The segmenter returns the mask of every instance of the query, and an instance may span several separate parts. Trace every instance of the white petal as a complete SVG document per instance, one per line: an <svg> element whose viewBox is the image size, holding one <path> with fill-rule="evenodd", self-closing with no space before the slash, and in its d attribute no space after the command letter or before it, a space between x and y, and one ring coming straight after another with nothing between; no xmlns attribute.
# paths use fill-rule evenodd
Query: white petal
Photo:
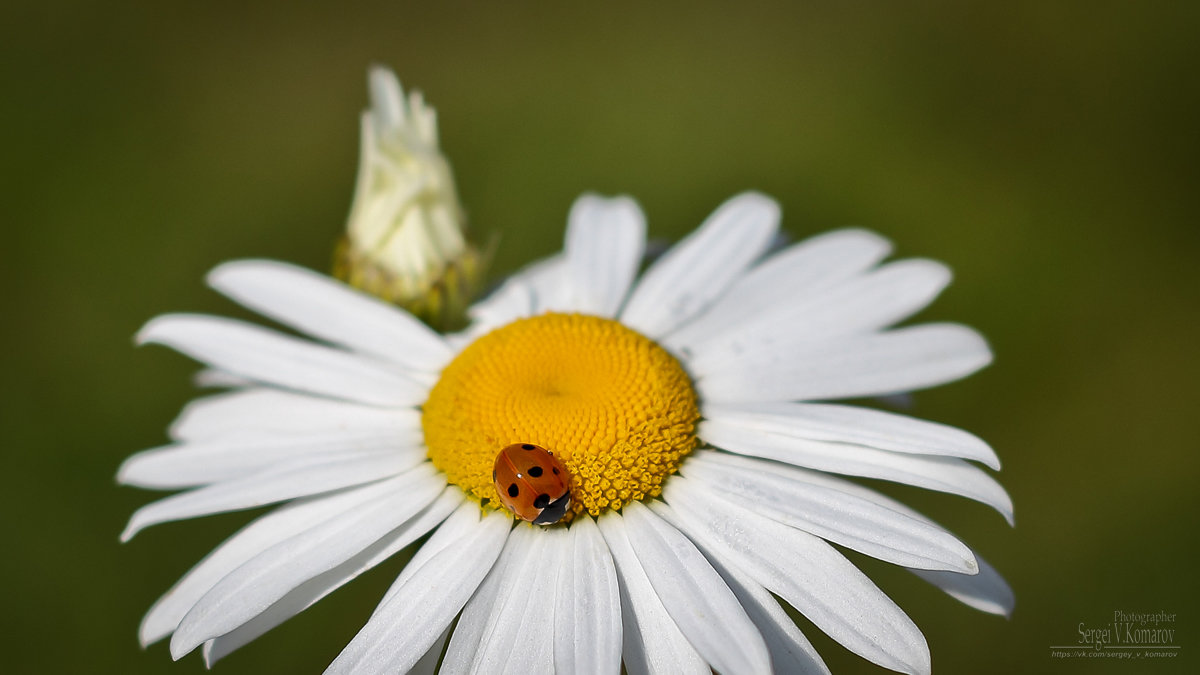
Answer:
<svg viewBox="0 0 1200 675"><path fill-rule="evenodd" d="M834 399L888 394L931 387L965 377L991 363L991 353L982 337L972 329L954 324L924 324L880 333L815 343L801 351L793 349L780 351L764 350L745 353L734 365L713 372L699 373L698 387L703 399L710 402L729 403L765 401Z"/></svg>
<svg viewBox="0 0 1200 675"><path fill-rule="evenodd" d="M405 311L328 277L294 265L268 260L245 260L222 264L209 273L208 282L213 288L248 308L315 337L419 371L439 371L453 356L445 341L435 332Z"/></svg>
<svg viewBox="0 0 1200 675"><path fill-rule="evenodd" d="M989 563L977 556L976 558L979 568L978 574L969 575L938 571L911 569L913 573L937 587L961 602L977 610L1007 617L1011 616L1015 603L1015 595L1003 578Z"/></svg>
<svg viewBox="0 0 1200 675"><path fill-rule="evenodd" d="M908 673L930 673L929 649L921 632L905 614L861 572L828 544L817 537L756 515L738 506L712 498L705 489L677 475L666 486L664 494L688 536L701 542L723 559L727 559L769 590L785 600L831 637L852 651L884 667Z"/></svg>
<svg viewBox="0 0 1200 675"><path fill-rule="evenodd" d="M521 278L511 277L506 280L488 296L469 308L468 313L473 322L460 336L466 342L520 318L531 316L534 311L534 291L527 281Z"/></svg>
<svg viewBox="0 0 1200 675"><path fill-rule="evenodd" d="M218 369L258 381L296 390L369 404L389 406L415 405L423 402L428 389L401 375L395 368L369 358L293 338L253 325L225 318L199 315L173 314L160 316L150 321L138 334L139 343L151 342L166 345Z"/></svg>
<svg viewBox="0 0 1200 675"><path fill-rule="evenodd" d="M930 303L950 281L951 273L943 264L930 260L911 259L895 262L816 294L806 294L805 298L768 308L714 337L696 340L691 345L692 359L689 366L697 373L713 372L741 361L743 354L760 354L765 351L784 354L804 350L815 341L880 330L910 316Z"/></svg>
<svg viewBox="0 0 1200 675"><path fill-rule="evenodd" d="M770 653L773 673L829 674L828 669L816 650L800 631L795 622L766 589L730 563L705 547L702 542L696 541L697 545L737 597L743 608L759 630ZM670 506L660 501L651 501L648 507L668 522L679 527L681 522Z"/></svg>
<svg viewBox="0 0 1200 675"><path fill-rule="evenodd" d="M462 492L455 488L446 488L435 500L392 531L344 562L298 585L264 611L230 632L205 642L203 654L207 666L211 667L215 662L311 606L330 593L398 552L434 528L463 502ZM311 567L312 562L305 560L305 564Z"/></svg>
<svg viewBox="0 0 1200 675"><path fill-rule="evenodd" d="M473 668L482 643L490 630L494 630L496 618L527 560L528 547L511 545L511 538L523 536L514 528L496 562L466 604L452 634L440 670L441 675L474 673Z"/></svg>
<svg viewBox="0 0 1200 675"><path fill-rule="evenodd" d="M370 113L374 115L381 129L390 129L402 126L406 119L402 88L398 79L390 69L374 65L369 72L369 87L371 104Z"/></svg>
<svg viewBox="0 0 1200 675"><path fill-rule="evenodd" d="M952 274L948 267L937 261L925 259L906 259L890 263L819 295L817 301L806 305L810 320L804 335L811 338L871 331L890 326L913 315L930 304L950 283Z"/></svg>
<svg viewBox="0 0 1200 675"><path fill-rule="evenodd" d="M588 194L577 199L569 214L565 245L566 258L565 285L570 307L573 311L609 318L615 316L626 296L639 267L645 247L646 220L636 202L627 197L608 199Z"/></svg>
<svg viewBox="0 0 1200 675"><path fill-rule="evenodd" d="M321 574L331 571L370 547L428 505L440 494L445 484L429 463L391 480L392 489L382 496L271 547L232 572L215 585L187 614L172 637L171 653L177 659L208 640L231 632L266 611L292 591Z"/></svg>
<svg viewBox="0 0 1200 675"><path fill-rule="evenodd" d="M170 496L142 507L134 513L121 536L121 541L128 541L139 531L151 525L217 513L255 508L276 502L328 492L389 477L402 472L408 463L403 456L374 453L358 453L331 459L324 457L298 459L280 463L273 467L255 474Z"/></svg>
<svg viewBox="0 0 1200 675"><path fill-rule="evenodd" d="M622 323L653 339L664 335L700 313L719 297L742 272L763 254L770 245L778 227L779 206L772 200L758 193L743 193L722 204L698 229L678 243L651 266L634 289L621 316Z"/></svg>
<svg viewBox="0 0 1200 675"><path fill-rule="evenodd" d="M806 480L808 472L791 466L700 450L687 460L681 469L684 475L706 485L719 498L736 503L756 513L882 560L911 568L946 570L974 574L977 570L974 557L970 550L953 536L940 528L907 516L868 500Z"/></svg>
<svg viewBox="0 0 1200 675"><path fill-rule="evenodd" d="M557 253L529 264L512 274L498 289L469 308L468 313L473 319L494 318L500 321L499 326L512 320L537 313L534 293L546 289L561 288L567 257L562 253Z"/></svg>
<svg viewBox="0 0 1200 675"><path fill-rule="evenodd" d="M407 675L436 675L440 664L443 652L450 635L450 628L448 627L443 633L409 671Z"/></svg>
<svg viewBox="0 0 1200 675"><path fill-rule="evenodd" d="M770 668L770 660L764 641L734 595L704 557L686 537L638 502L630 502L621 513L630 543L655 592L674 622L696 650L716 670L725 674L767 672Z"/></svg>
<svg viewBox="0 0 1200 675"><path fill-rule="evenodd" d="M439 528L408 565L367 623L327 669L325 673L383 673L404 672L413 666L439 637L475 591L500 554L511 526L511 519L495 512L481 520L479 505L468 500ZM421 556L426 547L437 552Z"/></svg>
<svg viewBox="0 0 1200 675"><path fill-rule="evenodd" d="M567 531L569 554L559 572L554 634L556 672L583 675L611 675L620 672L621 650L621 605L615 568L607 546L593 519L587 515L575 519Z"/></svg>
<svg viewBox="0 0 1200 675"><path fill-rule="evenodd" d="M1011 589L995 569L981 557L975 554L979 572L973 575L945 572L910 569L917 576L940 588L956 599L976 609L994 614L1010 616L1015 603L1015 597ZM809 471L806 480L865 499L938 528L936 523L910 507L867 487L823 473Z"/></svg>
<svg viewBox="0 0 1200 675"><path fill-rule="evenodd" d="M333 460L365 454L388 454L405 458L411 467L425 460L425 449L419 433L412 429L399 437L376 432L330 432L305 435L274 435L248 434L228 435L220 439L178 444L139 452L125 460L118 471L117 480L123 484L155 489L178 489L231 480L266 469L278 463L300 458Z"/></svg>
<svg viewBox="0 0 1200 675"><path fill-rule="evenodd" d="M626 668L630 675L681 673L707 674L712 671L680 630L663 605L631 545L623 518L617 514L606 514L597 521L614 560L620 581L621 604L623 611L623 657Z"/></svg>
<svg viewBox="0 0 1200 675"><path fill-rule="evenodd" d="M265 388L254 388L241 391L223 393L197 399L187 404L169 428L172 439L194 441L214 439L228 434L248 432L304 434L352 430L394 435L404 437L421 429L420 412L411 407L383 408L321 398L297 393Z"/></svg>
<svg viewBox="0 0 1200 675"><path fill-rule="evenodd" d="M815 236L772 255L740 278L704 314L663 339L663 345L679 352L735 329L776 308L796 306L822 294L829 288L866 270L887 256L891 249L890 243L875 233L859 229L842 229Z"/></svg>
<svg viewBox="0 0 1200 675"><path fill-rule="evenodd" d="M564 308L566 261L565 255L559 254L538 261L527 266L517 273L514 278L528 287L531 294L531 315Z"/></svg>
<svg viewBox="0 0 1200 675"><path fill-rule="evenodd" d="M572 542L564 528L531 528L533 539L538 542L534 546L536 565L543 565L540 569L532 565L526 568L525 574L532 577L524 609L519 611L511 605L501 619L502 625L519 624L519 628L512 632L500 631L492 636L493 642L499 646L507 639L510 644L496 652L510 651L503 663L503 672L515 675L544 672L554 672L556 642L554 636L557 617L559 578L563 569L571 563ZM542 636L533 644L520 642L524 636Z"/></svg>
<svg viewBox="0 0 1200 675"><path fill-rule="evenodd" d="M475 536L481 520L481 514L477 503L475 511L469 508L474 502L466 501L458 509L437 528L435 535L421 546L390 587L377 607L377 611L403 590L409 579L428 562L445 550L459 545L461 541Z"/></svg>
<svg viewBox="0 0 1200 675"><path fill-rule="evenodd" d="M732 423L707 420L700 423L699 435L705 442L731 452L780 461L798 466L836 473L888 480L966 497L991 506L1012 523L1013 513L1011 498L996 480L976 466L957 458L902 454L855 445L811 440L786 436Z"/></svg>
<svg viewBox="0 0 1200 675"><path fill-rule="evenodd" d="M543 274L527 277L526 282L531 286L533 301L533 315L556 311L571 311L572 308L565 296L565 260L561 263L556 265L548 265L545 269Z"/></svg>
<svg viewBox="0 0 1200 675"><path fill-rule="evenodd" d="M195 373L192 378L193 385L198 388L244 388L253 386L255 383L251 380L211 368L205 368Z"/></svg>
<svg viewBox="0 0 1200 675"><path fill-rule="evenodd" d="M997 471L1000 467L999 459L989 445L974 435L954 427L913 418L902 415L853 406L779 402L767 402L736 405L706 404L703 411L705 418L731 422L789 436L865 446L902 453L957 457L981 462Z"/></svg>
<svg viewBox="0 0 1200 675"><path fill-rule="evenodd" d="M510 565L505 569L500 588L474 656L470 672L497 673L547 673L553 671L554 648L553 631L557 571L563 563L565 539L556 532L543 531L535 526L523 523L516 525L505 547L514 549Z"/></svg>
<svg viewBox="0 0 1200 675"><path fill-rule="evenodd" d="M535 262L516 272L491 294L471 307L467 312L473 321L466 330L447 339L460 350L477 338L493 330L519 319L554 310L570 311L566 298L564 280L566 265L565 255L560 253Z"/></svg>
<svg viewBox="0 0 1200 675"><path fill-rule="evenodd" d="M389 487L386 483L376 483L372 485L304 500L299 500L278 508L250 523L225 541L193 568L154 604L143 620L139 632L139 639L144 647L172 633L189 610L221 579L248 560L274 545L341 513L355 508L384 494Z"/></svg>
<svg viewBox="0 0 1200 675"><path fill-rule="evenodd" d="M420 137L426 144L436 147L438 142L437 121L436 111L431 107L425 104L423 96L420 91L411 91L409 95L409 111L412 116L413 123L417 130ZM456 234L460 237L457 222L451 222Z"/></svg>

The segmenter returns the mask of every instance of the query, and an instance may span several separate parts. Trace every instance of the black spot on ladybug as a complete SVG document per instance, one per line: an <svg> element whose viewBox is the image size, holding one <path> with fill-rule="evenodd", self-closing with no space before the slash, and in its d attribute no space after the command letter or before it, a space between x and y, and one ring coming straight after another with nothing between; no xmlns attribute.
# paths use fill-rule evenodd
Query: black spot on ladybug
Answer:
<svg viewBox="0 0 1200 675"><path fill-rule="evenodd" d="M542 467L538 466L532 466L528 471L528 475L536 478L542 476L543 472Z"/></svg>
<svg viewBox="0 0 1200 675"><path fill-rule="evenodd" d="M557 467L552 467L552 470L555 475L557 475L560 473Z"/></svg>
<svg viewBox="0 0 1200 675"><path fill-rule="evenodd" d="M515 482L508 487L507 492L509 496L513 498L517 497L519 493L519 488Z"/></svg>
<svg viewBox="0 0 1200 675"><path fill-rule="evenodd" d="M530 451L528 450L533 450L537 447L531 444L524 444L520 447L525 450Z"/></svg>
<svg viewBox="0 0 1200 675"><path fill-rule="evenodd" d="M543 509L550 504L550 498L548 494L543 493L538 495L533 504L535 508Z"/></svg>

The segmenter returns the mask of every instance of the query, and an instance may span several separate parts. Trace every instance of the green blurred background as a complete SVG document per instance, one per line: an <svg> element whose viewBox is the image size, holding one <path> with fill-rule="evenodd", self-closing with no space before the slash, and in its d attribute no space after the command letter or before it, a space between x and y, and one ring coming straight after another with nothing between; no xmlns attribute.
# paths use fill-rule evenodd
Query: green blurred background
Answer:
<svg viewBox="0 0 1200 675"><path fill-rule="evenodd" d="M197 673L204 668L196 653L174 665L162 643L142 652L134 637L142 612L189 567L251 515L238 514L156 527L124 546L116 540L127 516L155 494L114 486L113 472L126 454L165 442L164 427L190 396L194 363L160 348L134 349L130 337L150 316L174 310L243 314L202 285L204 271L226 259L262 255L325 269L350 202L368 64L386 63L439 108L443 142L477 233L502 233L494 269L500 274L557 248L570 201L583 190L632 193L647 210L652 235L677 238L733 192L756 187L782 202L787 230L796 238L848 223L870 227L894 239L898 254L935 257L954 267L957 281L925 318L960 320L982 329L997 353L995 366L964 382L917 395L913 414L966 427L993 443L1005 464L1000 476L1016 503L1016 529L985 507L951 496L888 488L961 535L1002 570L1018 593L1011 621L967 609L902 571L856 558L925 630L937 672L1195 672L1196 667L1197 441L1198 247L1200 3L998 3L992 8L947 1L904 4L617 4L443 3L434 8L391 2L316 7L309 3L9 3L0 29L3 157L5 419L3 671L8 672ZM403 562L394 559L216 666L219 673L319 673L361 625ZM1077 625L1111 622L1113 610L1175 612L1180 655L1171 662L1140 663L1052 660L1047 647L1077 641ZM876 672L876 668L808 630L834 672Z"/></svg>

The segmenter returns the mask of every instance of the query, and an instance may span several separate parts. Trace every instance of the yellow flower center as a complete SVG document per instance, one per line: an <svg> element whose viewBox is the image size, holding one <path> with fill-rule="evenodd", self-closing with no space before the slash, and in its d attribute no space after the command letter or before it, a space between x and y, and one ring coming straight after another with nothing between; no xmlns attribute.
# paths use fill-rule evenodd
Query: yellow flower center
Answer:
<svg viewBox="0 0 1200 675"><path fill-rule="evenodd" d="M492 479L493 466L500 450L513 443L533 443L552 451L569 470L573 506L564 521L585 510L595 517L607 509L617 510L629 502L659 495L663 481L676 470L683 457L698 444L694 429L700 415L691 381L677 360L656 343L617 322L592 316L550 313L513 322L474 341L446 367L423 409L422 423L430 460L456 485L485 505L499 506Z"/></svg>

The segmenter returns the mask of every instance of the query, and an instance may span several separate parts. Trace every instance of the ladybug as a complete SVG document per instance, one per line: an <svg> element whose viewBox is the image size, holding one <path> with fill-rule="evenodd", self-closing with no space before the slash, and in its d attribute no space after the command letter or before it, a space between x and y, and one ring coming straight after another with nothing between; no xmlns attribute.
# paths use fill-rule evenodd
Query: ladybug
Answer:
<svg viewBox="0 0 1200 675"><path fill-rule="evenodd" d="M552 452L540 446L528 443L518 443L507 446L498 453L494 466L493 477L495 488L502 503L523 520L543 525L553 524L563 517L570 505L569 477L568 470Z"/></svg>

